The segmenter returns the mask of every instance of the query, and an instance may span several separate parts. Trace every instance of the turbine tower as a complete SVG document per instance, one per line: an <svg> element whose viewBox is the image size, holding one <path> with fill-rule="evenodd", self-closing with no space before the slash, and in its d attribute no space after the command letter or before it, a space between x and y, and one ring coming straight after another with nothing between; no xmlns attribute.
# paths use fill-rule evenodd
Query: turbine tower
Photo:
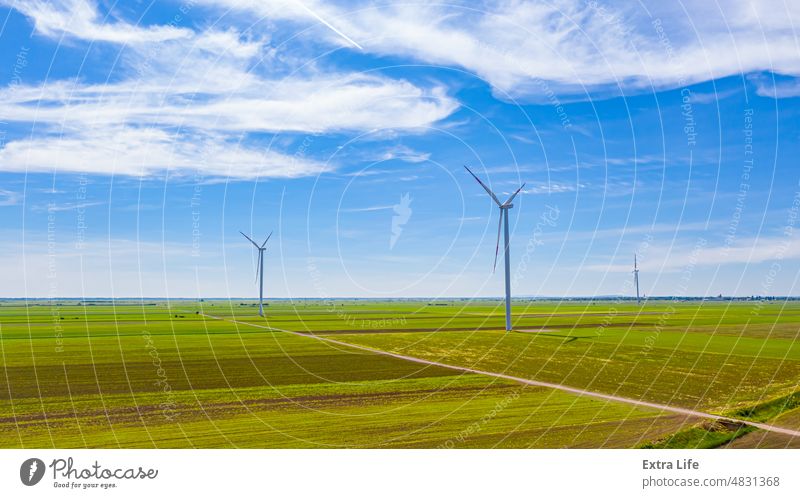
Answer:
<svg viewBox="0 0 800 498"><path fill-rule="evenodd" d="M640 292L639 287L639 272L636 252L634 255L634 268L633 272L634 278L634 282L636 290L636 294L637 304L641 304Z"/></svg>
<svg viewBox="0 0 800 498"><path fill-rule="evenodd" d="M272 231L265 240L263 244L259 245L249 237L240 231L241 234L255 246L258 251L258 261L256 271L256 279L259 283L259 315L263 317L264 316L263 305L263 270L264 266L263 259L266 245L272 234Z"/></svg>
<svg viewBox="0 0 800 498"><path fill-rule="evenodd" d="M465 168L490 196L500 210L495 257L494 261L493 272L495 271L499 251L500 233L502 227L504 231L505 299L506 332L511 331L512 327L511 322L511 296L510 273L510 256L509 239L508 210L513 207L512 202L525 185L524 183L502 204L495 194L466 166Z"/></svg>

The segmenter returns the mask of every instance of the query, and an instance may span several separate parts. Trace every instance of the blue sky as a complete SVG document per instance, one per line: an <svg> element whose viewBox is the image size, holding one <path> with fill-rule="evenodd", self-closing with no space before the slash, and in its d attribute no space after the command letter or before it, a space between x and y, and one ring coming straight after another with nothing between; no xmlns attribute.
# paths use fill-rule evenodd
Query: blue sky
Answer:
<svg viewBox="0 0 800 498"><path fill-rule="evenodd" d="M795 234L799 202L800 42L793 30L800 8L780 1L646 2L626 7L594 1L375 4L370 2L260 1L111 2L102 0L0 1L0 256L0 297L99 296L221 297L254 295L255 252L238 230L262 239L274 229L265 264L268 297L496 296L502 294L502 273L492 273L498 211L462 167L467 164L504 196L527 182L511 213L513 294L536 296L631 295L633 253L639 253L642 289L649 295L796 295L800 244Z"/></svg>

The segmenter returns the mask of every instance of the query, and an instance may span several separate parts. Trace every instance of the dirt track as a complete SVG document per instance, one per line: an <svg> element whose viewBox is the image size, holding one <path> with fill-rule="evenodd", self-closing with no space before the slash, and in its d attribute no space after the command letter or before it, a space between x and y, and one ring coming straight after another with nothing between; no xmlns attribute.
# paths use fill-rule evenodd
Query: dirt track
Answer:
<svg viewBox="0 0 800 498"><path fill-rule="evenodd" d="M767 431L796 437L800 437L800 431L772 425L717 415L685 408L649 402L591 391L565 385L539 381L493 372L442 363L353 344L327 337L281 329L264 325L232 319L228 319L206 314L201 314L206 317L254 327L288 333L334 344L430 366L434 366L463 372L489 376L512 381L527 385L549 388L571 393L580 396L585 396L659 410L667 412L714 420L727 421L751 426Z"/></svg>

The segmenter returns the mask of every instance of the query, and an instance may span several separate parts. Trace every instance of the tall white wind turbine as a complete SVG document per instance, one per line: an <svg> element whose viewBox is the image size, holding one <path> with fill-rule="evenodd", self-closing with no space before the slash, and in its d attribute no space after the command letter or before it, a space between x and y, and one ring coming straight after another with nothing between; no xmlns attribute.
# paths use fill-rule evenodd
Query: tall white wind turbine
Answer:
<svg viewBox="0 0 800 498"><path fill-rule="evenodd" d="M635 288L636 290L636 294L637 304L640 304L641 302L639 286L639 272L636 252L634 255L634 269L633 271Z"/></svg>
<svg viewBox="0 0 800 498"><path fill-rule="evenodd" d="M500 215L498 223L498 228L496 248L493 271L496 269L496 265L499 252L500 232L502 227L504 232L504 250L505 282L505 301L506 331L512 331L511 318L511 295L510 272L510 252L509 239L508 210L513 207L512 202L525 185L524 183L502 204L495 194L466 166L465 168L490 196L500 210Z"/></svg>
<svg viewBox="0 0 800 498"><path fill-rule="evenodd" d="M272 234L272 231L265 240L263 244L259 245L244 233L240 231L241 234L255 246L258 251L258 261L256 271L256 279L259 283L259 315L263 317L264 316L263 305L263 276L264 262L263 262L265 247Z"/></svg>

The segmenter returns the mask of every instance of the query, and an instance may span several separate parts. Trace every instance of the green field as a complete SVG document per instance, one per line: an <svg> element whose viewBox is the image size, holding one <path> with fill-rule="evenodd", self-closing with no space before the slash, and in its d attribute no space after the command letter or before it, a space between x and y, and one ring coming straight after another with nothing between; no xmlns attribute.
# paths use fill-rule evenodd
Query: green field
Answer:
<svg viewBox="0 0 800 498"><path fill-rule="evenodd" d="M640 307L630 302L517 302L514 307L514 331L506 334L500 303L482 302L333 301L270 302L265 320L257 316L252 302L205 301L101 302L80 305L75 301L0 301L0 447L424 447L428 448L509 447L800 447L800 438L659 410L410 361L341 344L350 344L427 360L656 403L800 429L800 342L800 302L650 302Z"/></svg>

